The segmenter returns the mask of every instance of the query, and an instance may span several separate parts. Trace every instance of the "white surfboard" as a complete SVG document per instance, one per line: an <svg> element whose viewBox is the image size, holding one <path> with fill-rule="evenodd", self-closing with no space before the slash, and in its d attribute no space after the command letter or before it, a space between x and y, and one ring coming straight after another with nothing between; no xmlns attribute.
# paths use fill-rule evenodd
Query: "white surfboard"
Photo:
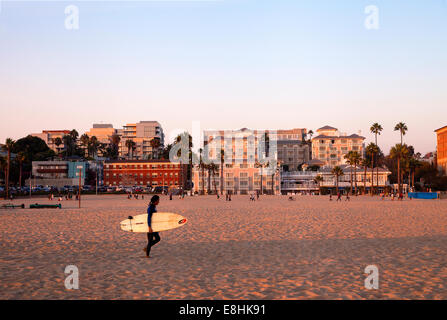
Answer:
<svg viewBox="0 0 447 320"><path fill-rule="evenodd" d="M154 232L158 232L163 231L174 229L182 226L187 223L187 219L179 214L164 212L155 212L152 216L151 226ZM130 219L123 220L120 224L122 230L137 233L148 233L148 226L147 222L148 214L142 214L133 217Z"/></svg>

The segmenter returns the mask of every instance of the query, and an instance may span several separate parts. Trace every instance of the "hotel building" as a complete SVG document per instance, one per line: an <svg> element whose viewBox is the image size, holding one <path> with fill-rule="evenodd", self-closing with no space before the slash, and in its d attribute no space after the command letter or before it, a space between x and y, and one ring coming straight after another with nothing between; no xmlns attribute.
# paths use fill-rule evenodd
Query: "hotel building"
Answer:
<svg viewBox="0 0 447 320"><path fill-rule="evenodd" d="M311 148L309 143L304 140L307 134L307 129L292 129L290 130L277 130L277 140L278 160L284 172L293 171L297 171L299 166L309 162L311 155Z"/></svg>
<svg viewBox="0 0 447 320"><path fill-rule="evenodd" d="M193 169L192 175L193 187L194 192L202 193L202 189L205 193L214 193L215 191L233 194L246 194L256 191L267 193L280 194L280 169L278 165L276 146L277 133L273 131L259 131L244 128L240 130L218 131L204 131L204 144L203 161L207 164L214 163L217 169L214 173L210 172L206 169L202 170L200 166L196 164ZM266 157L267 149L263 147L264 133L268 133L270 144L268 151L268 157ZM221 150L224 150L223 179L223 184L221 187Z"/></svg>
<svg viewBox="0 0 447 320"><path fill-rule="evenodd" d="M187 165L181 165L178 163L173 163L168 160L123 160L119 161L105 161L104 166L104 185L109 186L166 186L172 188L180 188L185 185L185 183L187 176Z"/></svg>
<svg viewBox="0 0 447 320"><path fill-rule="evenodd" d="M437 135L437 166L439 171L445 174L447 174L447 126L442 127L436 130L435 131Z"/></svg>
<svg viewBox="0 0 447 320"><path fill-rule="evenodd" d="M127 124L122 128L124 129L116 131L120 134L121 139L119 149L119 155L124 158L125 157L129 159L131 158L139 160L149 159L152 155L154 150L152 149L151 142L152 139L157 138L160 140L160 147L163 147L164 143L164 135L163 130L159 122L155 121L143 121L133 124ZM135 142L135 149L129 152L126 142L127 140L131 140Z"/></svg>
<svg viewBox="0 0 447 320"><path fill-rule="evenodd" d="M365 138L359 134L354 134L348 135L345 133L340 133L337 128L334 128L329 126L325 126L317 130L318 135L312 138L312 159L316 159L322 162L326 166L332 167L347 163L344 157L349 151L358 151L362 157L363 156L365 147L364 142Z"/></svg>
<svg viewBox="0 0 447 320"><path fill-rule="evenodd" d="M36 137L37 137L43 140L47 144L49 148L58 153L64 150L65 146L63 142L63 137L66 135L70 134L70 130L45 130L41 132L43 133L35 133L30 135ZM56 138L60 138L62 140L62 144L58 145L55 144L55 142Z"/></svg>

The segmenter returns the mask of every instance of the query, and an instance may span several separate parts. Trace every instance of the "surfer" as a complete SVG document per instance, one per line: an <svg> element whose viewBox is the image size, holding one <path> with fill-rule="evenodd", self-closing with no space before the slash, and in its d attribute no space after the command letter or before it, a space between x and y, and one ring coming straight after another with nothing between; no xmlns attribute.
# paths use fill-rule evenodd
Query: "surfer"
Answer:
<svg viewBox="0 0 447 320"><path fill-rule="evenodd" d="M152 214L156 212L157 212L156 207L159 204L160 198L158 195L155 195L151 198L150 203L147 211L148 215L148 234L147 232L148 244L146 248L145 247L146 255L149 259L150 255L151 247L158 243L160 241L160 237L158 232L153 232L152 228L151 227L151 222Z"/></svg>

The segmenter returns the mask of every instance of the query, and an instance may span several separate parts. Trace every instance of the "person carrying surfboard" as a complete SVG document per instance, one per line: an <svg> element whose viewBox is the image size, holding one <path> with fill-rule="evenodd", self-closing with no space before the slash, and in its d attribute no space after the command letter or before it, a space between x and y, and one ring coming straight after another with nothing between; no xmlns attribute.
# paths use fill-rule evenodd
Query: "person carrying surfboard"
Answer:
<svg viewBox="0 0 447 320"><path fill-rule="evenodd" d="M151 222L153 213L157 212L156 207L159 204L160 198L158 195L154 195L151 199L147 210L148 216L148 231L147 235L148 241L147 247L144 249L146 253L147 258L150 258L150 255L151 247L158 243L161 240L158 232L153 232L151 225Z"/></svg>

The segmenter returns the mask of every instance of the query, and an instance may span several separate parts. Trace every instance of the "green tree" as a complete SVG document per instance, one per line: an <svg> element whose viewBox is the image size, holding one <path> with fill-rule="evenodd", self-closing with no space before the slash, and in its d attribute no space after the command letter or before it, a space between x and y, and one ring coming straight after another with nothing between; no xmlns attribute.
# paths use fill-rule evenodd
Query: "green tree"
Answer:
<svg viewBox="0 0 447 320"><path fill-rule="evenodd" d="M375 136L375 144L378 148L378 135L381 135L382 130L383 132L383 127L379 124L376 122L371 126L370 130ZM376 177L377 185L376 183L377 189L378 191L379 187L379 166L378 153L377 153L373 156L375 157L376 169Z"/></svg>
<svg viewBox="0 0 447 320"><path fill-rule="evenodd" d="M339 177L344 175L343 171L340 166L335 166L332 170L331 172L334 177L335 177L336 181L336 192L338 195L339 189Z"/></svg>
<svg viewBox="0 0 447 320"><path fill-rule="evenodd" d="M390 157L393 159L397 160L397 169L398 183L398 187L399 195L402 191L402 187L401 166L401 160L405 158L406 157L408 153L408 149L406 145L398 144L395 145L395 146L391 148L390 153Z"/></svg>
<svg viewBox="0 0 447 320"><path fill-rule="evenodd" d="M403 137L406 133L408 130L408 129L405 123L401 122L400 122L395 126L394 131L400 131L401 143L399 144L403 145Z"/></svg>
<svg viewBox="0 0 447 320"><path fill-rule="evenodd" d="M133 159L133 151L135 148L136 144L133 140L129 139L127 141L126 139L125 146L127 147L128 151L128 159Z"/></svg>
<svg viewBox="0 0 447 320"><path fill-rule="evenodd" d="M14 146L15 142L13 139L9 138L7 138L5 142L5 145L2 146L3 150L7 152L7 166L5 180L5 188L6 194L5 192L6 198L9 198L9 179L10 175L11 159L11 152Z"/></svg>
<svg viewBox="0 0 447 320"><path fill-rule="evenodd" d="M317 182L319 190L319 195L321 195L321 184L323 181L323 177L321 175L317 175L314 180L316 184Z"/></svg>
<svg viewBox="0 0 447 320"><path fill-rule="evenodd" d="M220 185L221 195L223 195L224 180L223 175L223 170L225 158L225 153L224 149L221 149L220 152Z"/></svg>
<svg viewBox="0 0 447 320"><path fill-rule="evenodd" d="M160 138L156 137L154 137L154 138L150 140L150 144L152 149L152 155L153 159L157 159L158 157L158 149L159 149L161 145Z"/></svg>
<svg viewBox="0 0 447 320"><path fill-rule="evenodd" d="M19 166L19 186L21 189L22 185L22 175L23 163L26 159L25 153L23 152L19 152L16 156L16 160Z"/></svg>
<svg viewBox="0 0 447 320"><path fill-rule="evenodd" d="M370 143L366 148L366 154L371 157L371 195L375 194L374 193L374 182L373 184L374 178L374 166L375 164L374 159L375 155L379 152L379 149L376 144L372 143Z"/></svg>

